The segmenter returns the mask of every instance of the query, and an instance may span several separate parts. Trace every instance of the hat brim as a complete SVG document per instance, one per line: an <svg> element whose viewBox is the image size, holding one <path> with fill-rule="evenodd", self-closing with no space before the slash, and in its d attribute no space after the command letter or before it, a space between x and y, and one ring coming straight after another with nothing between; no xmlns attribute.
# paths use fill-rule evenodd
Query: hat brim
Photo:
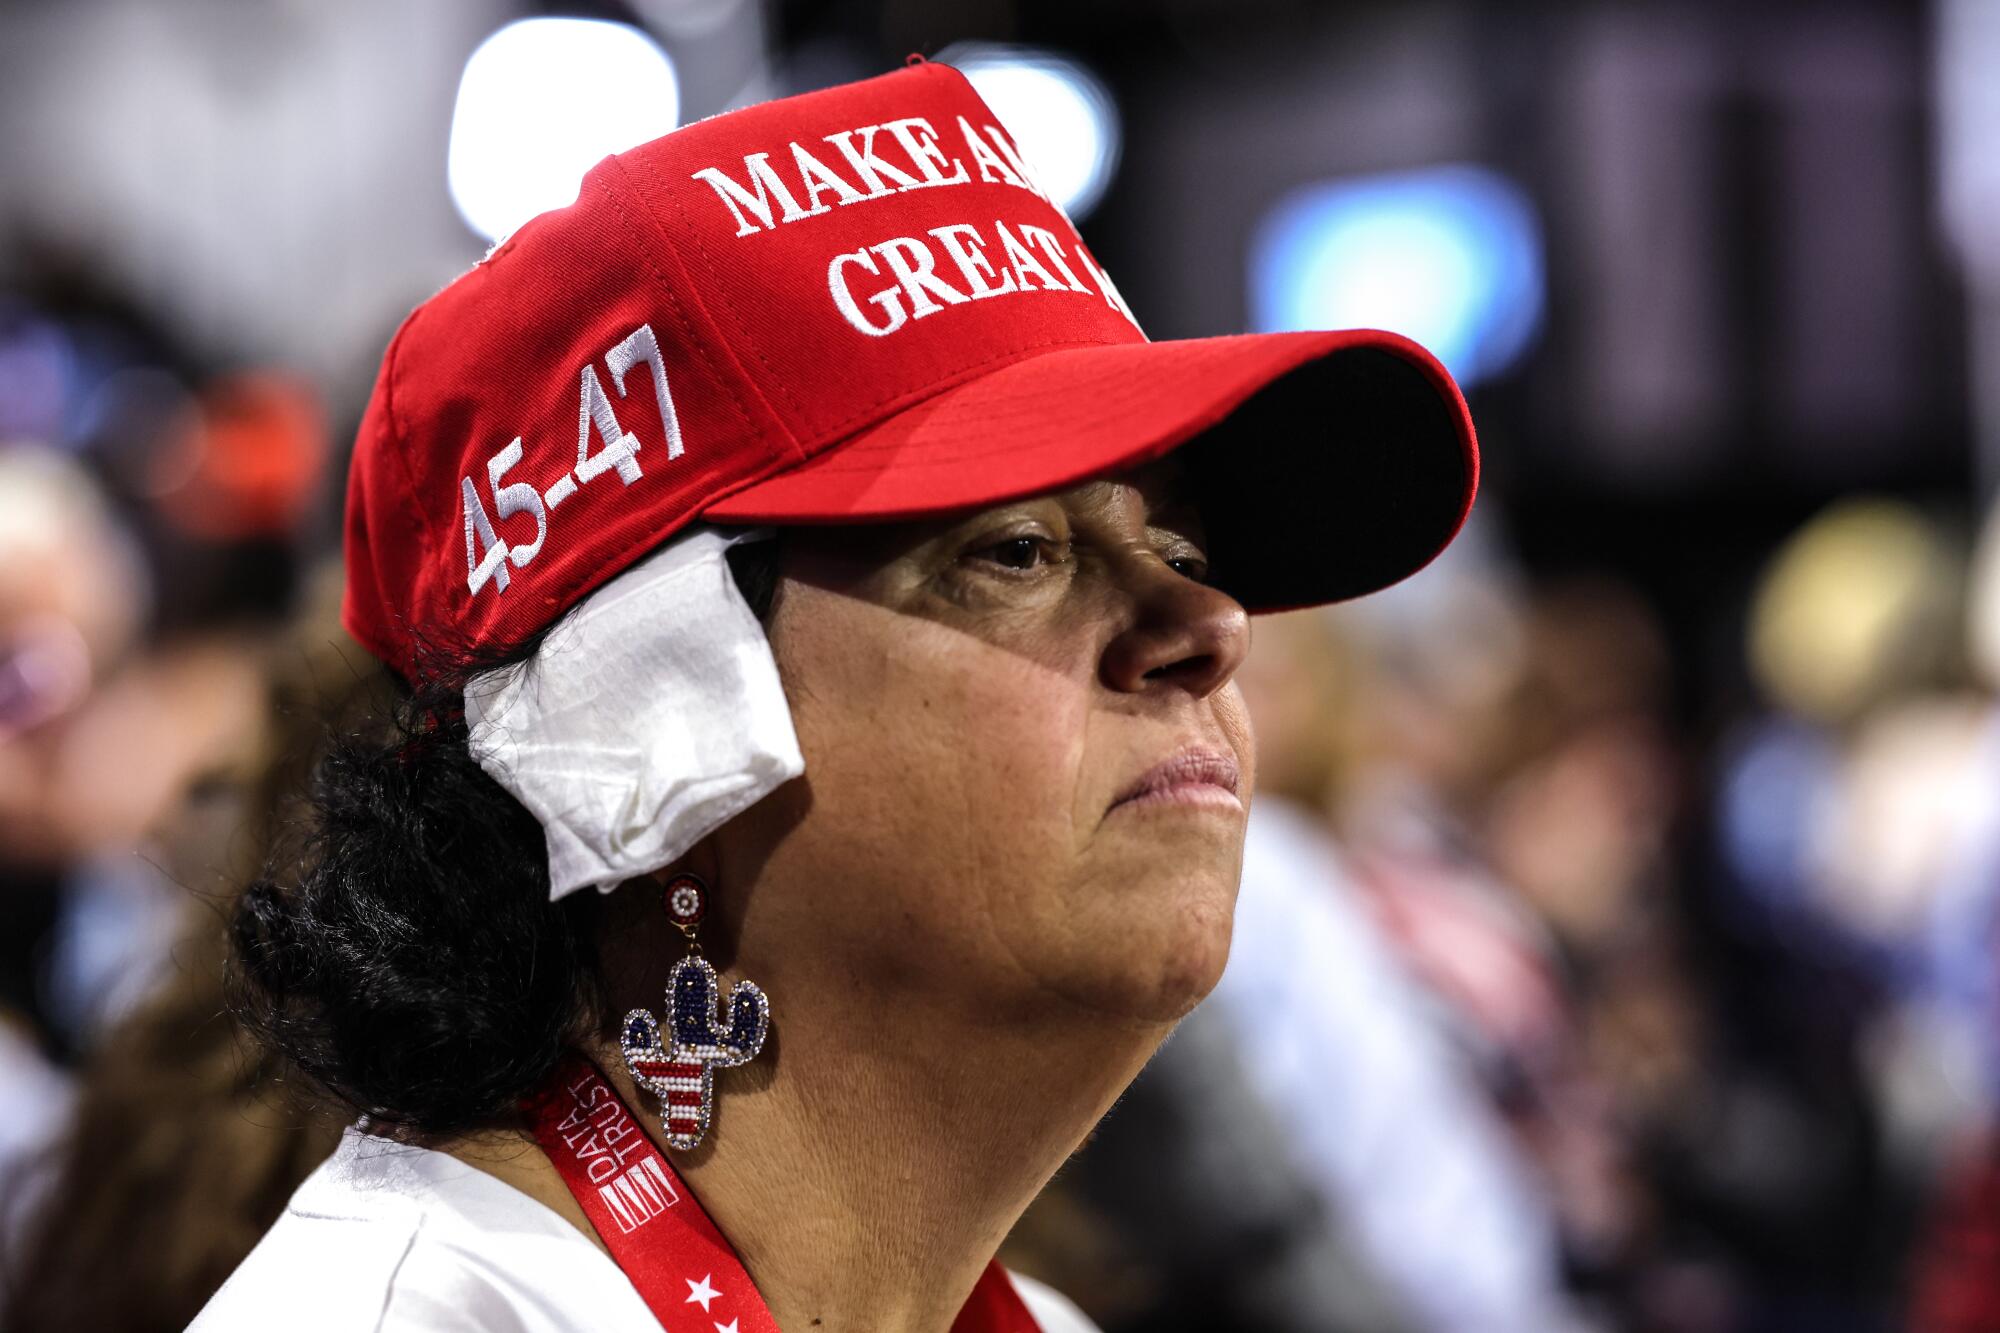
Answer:
<svg viewBox="0 0 2000 1333"><path fill-rule="evenodd" d="M1379 330L1344 330L1073 347L1036 354L952 386L829 448L798 466L763 479L708 506L703 517L723 523L814 524L915 518L1048 492L1184 450L1207 533L1212 580L1254 612L1295 608L1352 598L1391 585L1428 564L1463 526L1477 488L1477 440L1462 396L1446 370L1420 345Z"/></svg>

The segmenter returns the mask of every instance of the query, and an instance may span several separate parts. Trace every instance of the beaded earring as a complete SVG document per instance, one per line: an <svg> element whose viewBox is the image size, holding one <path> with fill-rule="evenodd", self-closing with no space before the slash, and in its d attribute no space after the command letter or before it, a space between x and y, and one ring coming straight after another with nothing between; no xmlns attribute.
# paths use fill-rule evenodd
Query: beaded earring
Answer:
<svg viewBox="0 0 2000 1333"><path fill-rule="evenodd" d="M730 988L725 1007L716 971L701 954L697 931L709 905L709 888L699 876L682 872L667 883L664 895L667 915L686 940L689 954L674 965L668 981L665 1031L650 1011L636 1007L625 1016L619 1044L634 1080L659 1098L669 1146L682 1151L698 1147L712 1120L715 1070L746 1064L761 1052L769 1027L769 1000L756 984L745 979Z"/></svg>

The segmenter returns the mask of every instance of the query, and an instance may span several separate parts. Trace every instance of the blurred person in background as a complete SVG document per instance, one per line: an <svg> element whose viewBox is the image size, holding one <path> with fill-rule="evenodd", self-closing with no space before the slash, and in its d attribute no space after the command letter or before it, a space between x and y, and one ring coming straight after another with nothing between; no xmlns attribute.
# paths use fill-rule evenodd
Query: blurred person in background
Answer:
<svg viewBox="0 0 2000 1333"><path fill-rule="evenodd" d="M1737 1182L1714 1181L1744 1227L1755 1226L1766 1261L1802 1292L1898 1288L1919 1202L1976 1138L1993 1102L1991 885L1964 859L1977 818L1982 703L1965 671L1965 553L1950 524L1908 501L1862 496L1830 504L1791 533L1766 562L1746 608L1744 649L1761 704L1735 719L1719 747L1715 805L1717 946L1737 1005L1728 1036L1735 1065L1732 1141L1748 1150Z"/></svg>
<svg viewBox="0 0 2000 1333"><path fill-rule="evenodd" d="M1683 760L1670 739L1671 671L1659 623L1636 591L1606 576L1521 579L1492 558L1472 564L1477 543L1442 562L1450 575L1353 609L1345 753L1326 802L1356 878L1406 966L1438 1003L1448 1031L1509 1123L1555 1218L1567 1277L1586 1308L1635 1329L1717 1330L1801 1317L1828 1328L1876 1326L1882 1303L1885 1219L1845 1200L1876 1187L1875 1144L1856 1077L1789 1067L1805 1050L1739 1049L1711 999L1733 965L1681 883L1688 820ZM1769 1137L1778 1122L1807 1137L1786 1153Z"/></svg>
<svg viewBox="0 0 2000 1333"><path fill-rule="evenodd" d="M1883 767L1898 765L1920 804L1891 812L1896 824L1874 829L1876 843L1904 834L1902 856L1876 855L1873 879L1898 885L1894 987L1899 999L1872 1042L1873 1068L1905 1168L1926 1187L1927 1203L1911 1268L1910 1327L1922 1333L1958 1333L2000 1326L2000 706L2000 505L1989 509L1964 575L1963 640L1968 679L1960 689L1931 689L1903 705L1893 747L1886 738L1875 745L1868 790L1878 808L1894 793L1884 790Z"/></svg>
<svg viewBox="0 0 2000 1333"><path fill-rule="evenodd" d="M1625 792L1602 772L1558 786L1545 777L1572 736L1573 691L1623 690L1631 660L1609 659L1576 613L1581 599L1538 617L1541 593L1512 568L1491 525L1441 563L1440 576L1342 616L1350 666L1342 750L1320 797L1325 817L1343 839L1354 886L1409 978L1429 997L1432 1023L1507 1135L1534 1208L1547 1220L1550 1259L1585 1310L1603 1318L1630 1319L1646 1302L1633 1267L1646 1257L1630 1150L1584 1040L1594 973L1589 941L1625 932L1631 897L1633 814L1663 819L1647 802L1657 791ZM1689 1309L1676 1327L1709 1327L1701 1314Z"/></svg>
<svg viewBox="0 0 2000 1333"><path fill-rule="evenodd" d="M0 453L0 667L0 924L0 1127L0 1175L8 1174L52 1133L65 1109L65 1078L47 1056L46 1006L35 945L46 938L60 908L59 870L73 851L90 843L81 825L92 812L58 800L62 722L123 657L138 633L144 591L136 553L87 473L76 462L45 448L16 443ZM10 1223L23 1195L9 1189L0 1224Z"/></svg>
<svg viewBox="0 0 2000 1333"><path fill-rule="evenodd" d="M1231 960L1214 998L1217 1017L1233 1031L1255 1087L1271 1105L1305 1174L1419 1328L1557 1329L1572 1326L1553 1216L1527 1162L1482 1094L1470 1067L1382 930L1372 902L1357 887L1326 817L1343 768L1351 762L1358 669L1336 613L1308 613L1272 624L1255 651L1243 688L1275 770L1246 837L1244 884ZM1478 548L1474 541L1428 573L1447 583Z"/></svg>
<svg viewBox="0 0 2000 1333"><path fill-rule="evenodd" d="M155 984L101 1031L77 1067L67 1124L37 1159L16 1161L7 1172L8 1186L37 1201L0 1240L0 1328L75 1328L117 1333L163 1333L184 1328L276 1217L297 1185L332 1151L339 1129L293 1094L284 1068L249 1042L228 1011L223 986L227 913L234 890L260 868L280 813L279 797L295 785L322 744L327 721L364 712L386 684L337 622L341 574L336 565L321 569L298 618L255 650L260 705L256 739L239 767L212 775L202 795L168 816L171 866L201 866L220 880L199 886L182 909ZM216 848L227 858L219 867L200 859Z"/></svg>
<svg viewBox="0 0 2000 1333"><path fill-rule="evenodd" d="M157 929L178 915L178 892L139 854L207 775L228 772L251 747L261 698L254 645L287 610L293 587L293 546L324 471L326 432L313 391L274 372L218 374L201 368L129 302L45 255L35 282L0 299L0 456L9 477L0 540L12 558L0 582L10 657L5 689L16 718L0 731L0 872L18 929L6 933L6 1001L34 1030L35 1040L60 1061L85 1048L96 1025L143 984L164 942ZM187 845L200 859L175 871L199 879L221 859L195 837Z"/></svg>
<svg viewBox="0 0 2000 1333"><path fill-rule="evenodd" d="M0 1296L16 1313L9 1326L165 1327L188 1318L249 1242L231 1234L227 1174L194 1174L203 1121L239 1071L234 1024L222 1018L216 908L261 852L247 794L272 758L269 675L276 626L291 597L291 555L324 472L325 432L313 394L285 375L203 373L128 303L50 262L34 284L0 300L0 426L38 431L47 443L0 439L0 627L5 724L0 726L0 933L1 1100L8 1102L0 1159ZM103 1284L68 1264L112 1256L144 1284ZM182 941L192 942L178 969L168 959ZM60 1213L61 1242L51 1242L50 1216Z"/></svg>

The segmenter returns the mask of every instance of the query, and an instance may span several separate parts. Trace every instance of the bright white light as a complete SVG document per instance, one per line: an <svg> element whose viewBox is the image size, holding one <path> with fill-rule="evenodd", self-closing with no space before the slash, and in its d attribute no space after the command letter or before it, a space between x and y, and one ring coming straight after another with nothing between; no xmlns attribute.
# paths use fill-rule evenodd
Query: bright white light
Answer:
<svg viewBox="0 0 2000 1333"><path fill-rule="evenodd" d="M1449 166L1316 184L1280 200L1258 227L1250 252L1252 320L1260 331L1374 326L1403 334L1430 348L1463 385L1494 375L1524 352L1540 325L1544 303L1543 253L1538 221L1525 193L1509 179L1481 167Z"/></svg>
<svg viewBox="0 0 2000 1333"><path fill-rule="evenodd" d="M941 52L938 59L961 70L1017 144L1038 185L1076 221L1085 216L1100 199L1116 167L1120 151L1121 132L1116 105L1099 78L1074 60L1036 49L964 43Z"/></svg>
<svg viewBox="0 0 2000 1333"><path fill-rule="evenodd" d="M636 146L674 129L678 120L678 82L670 57L642 31L624 24L593 20L540 18L515 21L492 34L472 53L463 72L453 116L447 166L450 195L467 224L492 241L502 238L538 213L574 202L583 174L604 157Z"/></svg>

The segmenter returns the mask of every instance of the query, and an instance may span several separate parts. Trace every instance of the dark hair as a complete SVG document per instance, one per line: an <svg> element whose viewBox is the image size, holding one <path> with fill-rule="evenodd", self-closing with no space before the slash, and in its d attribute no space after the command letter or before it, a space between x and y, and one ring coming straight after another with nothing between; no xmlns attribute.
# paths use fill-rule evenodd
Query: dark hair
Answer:
<svg viewBox="0 0 2000 1333"><path fill-rule="evenodd" d="M431 654L419 683L403 692L387 718L332 738L302 798L294 850L274 854L269 871L242 894L232 921L231 993L240 1019L334 1100L382 1125L419 1137L445 1136L501 1122L554 1068L563 1050L595 1028L603 1005L594 932L599 895L587 893L549 902L545 839L538 820L482 770L468 752L462 688L478 672L527 662L552 626L498 655ZM761 621L768 617L776 587L779 541L741 542L727 552L735 582Z"/></svg>

